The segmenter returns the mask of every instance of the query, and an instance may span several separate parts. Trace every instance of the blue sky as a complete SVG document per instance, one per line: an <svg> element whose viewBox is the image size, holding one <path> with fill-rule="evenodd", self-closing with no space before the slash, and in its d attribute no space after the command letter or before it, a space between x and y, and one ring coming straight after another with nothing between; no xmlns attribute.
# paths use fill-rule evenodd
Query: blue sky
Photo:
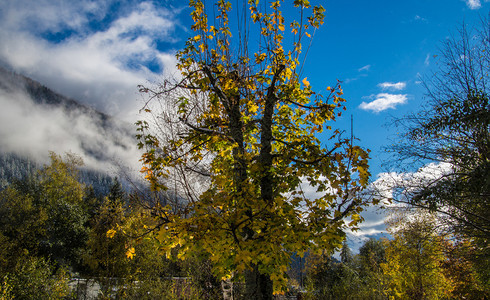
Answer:
<svg viewBox="0 0 490 300"><path fill-rule="evenodd" d="M457 30L463 22L478 25L481 17L486 17L490 3L454 0L432 1L333 1L327 2L326 30L320 30L315 37L306 71L313 86L321 85L325 79L331 81L337 78L343 81L343 86L349 109L344 120L352 114L354 118L354 132L364 145L374 151L371 164L373 175L385 170L381 165L381 160L386 158L380 148L391 144L387 137L393 137L396 133L390 125L391 117L401 116L411 111L416 111L424 100L424 89L420 82L421 77L430 75L432 71L437 70L438 52L442 42Z"/></svg>
<svg viewBox="0 0 490 300"><path fill-rule="evenodd" d="M0 63L62 93L117 117L132 122L139 118L138 111L142 104L136 85L159 81L163 76L176 73L174 54L191 34L189 12L185 1L93 0L19 0L15 1L0 1ZM389 137L394 137L396 133L390 123L390 117L397 117L418 109L423 102L424 90L420 83L420 76L428 76L437 69L438 49L443 41L458 29L463 22L471 26L478 25L480 18L489 15L490 2L475 0L378 0L374 1L354 0L334 0L323 3L326 10L325 24L316 33L303 72L315 90L324 91L327 86L341 79L348 110L337 124L341 128L349 131L351 114L354 119L354 133L362 145L372 150L371 168L374 178L383 171L382 162L387 157L380 148L390 144ZM382 217L371 210L367 214L363 234L377 234L383 230Z"/></svg>

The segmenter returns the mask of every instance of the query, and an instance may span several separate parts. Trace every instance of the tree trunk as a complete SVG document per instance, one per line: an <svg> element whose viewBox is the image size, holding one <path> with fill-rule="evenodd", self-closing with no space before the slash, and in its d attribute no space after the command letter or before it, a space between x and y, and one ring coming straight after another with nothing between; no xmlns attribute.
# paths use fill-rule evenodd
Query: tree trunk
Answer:
<svg viewBox="0 0 490 300"><path fill-rule="evenodd" d="M256 265L253 270L246 271L245 276L245 284L244 299L251 300L273 300L273 286L272 281L267 275L261 274L258 269Z"/></svg>
<svg viewBox="0 0 490 300"><path fill-rule="evenodd" d="M244 127L240 111L240 100L237 96L229 105L230 109L228 117L230 121L229 125L231 136L238 145L233 150L233 155L235 162L234 171L236 190L237 194L241 196L243 189L243 185L247 183L247 164L243 157L245 152L243 132L244 132ZM266 275L260 274L257 266L253 266L253 270L245 272L245 291L244 295L246 300L273 300L273 287L272 280ZM272 164L271 145L272 138L271 120L266 126L270 132L266 134L267 138L267 145L261 154L267 157L261 161L266 161L263 165L268 166L268 170ZM270 202L272 198L272 183L270 171L267 171L262 181L261 186L262 190L267 189L267 193L262 191L262 200L267 199L271 199L266 201ZM251 236L255 233L251 230L253 222L253 211L250 210L245 213L249 218L250 226L245 226L243 234ZM224 300L234 299L225 297L225 289L223 289ZM267 119L272 120L272 115Z"/></svg>
<svg viewBox="0 0 490 300"><path fill-rule="evenodd" d="M221 281L221 284L223 296L223 300L232 300L234 299L233 294L233 283L231 278L227 278L227 279Z"/></svg>
<svg viewBox="0 0 490 300"><path fill-rule="evenodd" d="M275 93L275 85L279 75L284 70L285 66L281 64L276 71L270 86L267 90L263 114L261 121L261 147L259 156L259 160L263 173L260 182L261 200L268 205L272 205L274 198L274 188L273 175L271 171L273 164L272 146L273 136L272 128L273 122L274 109L277 99ZM251 271L247 271L245 275L245 299L258 300L273 300L273 285L272 281L268 275L261 274L258 270L258 266L255 265Z"/></svg>

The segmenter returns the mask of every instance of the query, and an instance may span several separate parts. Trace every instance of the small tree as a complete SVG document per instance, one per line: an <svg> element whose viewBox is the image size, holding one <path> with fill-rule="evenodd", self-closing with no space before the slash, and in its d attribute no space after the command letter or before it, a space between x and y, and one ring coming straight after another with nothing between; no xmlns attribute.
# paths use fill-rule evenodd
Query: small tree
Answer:
<svg viewBox="0 0 490 300"><path fill-rule="evenodd" d="M306 269L307 277L307 287L308 291L305 295L306 299L348 299L359 298L361 291L362 293L361 281L354 261L351 256L351 262L342 262L331 256L329 258L325 255L313 255L308 256Z"/></svg>
<svg viewBox="0 0 490 300"><path fill-rule="evenodd" d="M444 238L437 233L434 217L427 214L421 213L415 216L398 215L390 220L389 226L389 230L393 237L393 240L385 240L385 247L386 263L381 263L381 267L387 277L388 281L385 287L386 294L391 297L405 299L437 299L451 296L452 284L445 276L443 266L444 258Z"/></svg>
<svg viewBox="0 0 490 300"><path fill-rule="evenodd" d="M67 299L70 295L70 290L68 284L69 277L63 269L54 272L54 267L42 257L31 256L22 261L19 261L14 271L4 278L4 285L9 285L9 299L42 300Z"/></svg>
<svg viewBox="0 0 490 300"><path fill-rule="evenodd" d="M452 297L459 299L488 299L490 296L490 291L487 283L486 287L481 277L481 273L476 270L480 270L486 266L479 266L475 265L474 258L479 252L476 246L468 240L462 240L456 241L446 240L444 250L446 258L443 264L445 271L445 275L452 281L454 288L452 292Z"/></svg>
<svg viewBox="0 0 490 300"><path fill-rule="evenodd" d="M281 11L282 2L245 1L233 11L230 3L222 0L208 8L200 1L191 0L194 35L177 55L180 76L176 81L167 80L157 89L141 87L141 91L149 94L150 100L161 100L152 128L147 122L139 122L139 146L146 150L142 158L144 165L143 171L155 189L174 189L181 200L171 206L156 206L160 221L158 236L164 249L178 248L180 257L204 249L213 262L215 273L222 278L245 275L245 299L271 299L273 292L285 291L287 281L285 275L292 253L302 254L308 250L326 249L330 251L341 245L346 218L351 217L350 227L355 227L361 220L359 214L366 202L358 193L368 184L367 152L341 136L338 130L331 132L330 139L322 142L316 136L325 130L330 133L331 126L324 123L335 121L343 107L342 90L338 84L327 88L327 97L315 93L307 79L301 77L300 61L304 58L302 44L324 21L324 7L310 5L309 1L295 0L292 6L301 15L300 20L287 23ZM314 198L307 198L301 188L304 184L313 186L319 194ZM213 11L213 20L208 22L208 11ZM150 113L153 101L144 108ZM230 19L232 15L240 16L236 21Z"/></svg>
<svg viewBox="0 0 490 300"><path fill-rule="evenodd" d="M115 177L109 191L108 198L109 201L114 203L117 201L124 202L122 203L126 202L127 195L126 194L122 186L122 185L117 177Z"/></svg>
<svg viewBox="0 0 490 300"><path fill-rule="evenodd" d="M21 192L11 186L0 192L0 241L2 245L0 252L0 274L4 275L8 272L12 272L18 262L25 260L27 256L32 255L34 256L39 254L39 248L40 242L46 239L46 225L48 218L45 210L34 205L34 201L32 197Z"/></svg>
<svg viewBox="0 0 490 300"><path fill-rule="evenodd" d="M59 266L65 264L76 267L79 259L80 250L84 247L87 236L88 226L87 222L88 218L87 209L84 201L85 191L85 186L78 181L77 168L81 162L77 157L68 154L65 160L51 152L51 164L47 165L34 176L16 182L0 193L0 232L9 240L8 244L12 251L11 256L23 259L21 253L27 253L31 255L41 255ZM10 263L16 260L10 258Z"/></svg>
<svg viewBox="0 0 490 300"><path fill-rule="evenodd" d="M64 158L54 153L50 153L51 163L38 172L38 184L34 192L35 202L38 207L44 209L48 217L46 224L46 239L40 242L40 248L43 254L61 264L65 264L76 266L80 260L81 249L85 246L88 232L88 208L85 202L85 198L86 186L79 181L78 172L78 168L84 164L81 158L73 154L67 153Z"/></svg>
<svg viewBox="0 0 490 300"><path fill-rule="evenodd" d="M129 246L129 237L121 231L115 231L118 227L123 225L125 218L124 208L119 198L112 201L106 198L99 211L99 212L92 225L87 243L87 250L83 256L84 261L89 267L92 274L102 278L101 281L105 292L109 291L112 287L121 284L115 279L125 279L131 272L130 260L125 258Z"/></svg>
<svg viewBox="0 0 490 300"><path fill-rule="evenodd" d="M352 264L353 260L353 257L352 252L349 247L346 240L343 241L345 242L343 242L340 254L341 262L344 264Z"/></svg>
<svg viewBox="0 0 490 300"><path fill-rule="evenodd" d="M386 282L386 278L380 265L385 262L385 249L382 240L370 238L359 249L358 261L359 275L361 283L361 289L357 294L360 298L371 299L387 299L383 289Z"/></svg>

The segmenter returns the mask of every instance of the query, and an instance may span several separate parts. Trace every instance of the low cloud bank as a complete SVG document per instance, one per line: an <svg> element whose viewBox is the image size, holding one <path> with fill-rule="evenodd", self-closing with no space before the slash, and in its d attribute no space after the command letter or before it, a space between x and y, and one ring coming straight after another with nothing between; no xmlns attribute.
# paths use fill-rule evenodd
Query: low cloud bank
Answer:
<svg viewBox="0 0 490 300"><path fill-rule="evenodd" d="M6 153L13 153L31 158L39 163L46 163L49 159L49 150L60 154L71 152L81 156L86 166L91 169L116 175L126 168L135 174L139 168L138 160L140 155L133 136L133 130L129 124L118 122L113 120L105 121L97 113L90 114L78 109L67 110L61 107L35 104L26 92L0 89L0 141L0 151Z"/></svg>

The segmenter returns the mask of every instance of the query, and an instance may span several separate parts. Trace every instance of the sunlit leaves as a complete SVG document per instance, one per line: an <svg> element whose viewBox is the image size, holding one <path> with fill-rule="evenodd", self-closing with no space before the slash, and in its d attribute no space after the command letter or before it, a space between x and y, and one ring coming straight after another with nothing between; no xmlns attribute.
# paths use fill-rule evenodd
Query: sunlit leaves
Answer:
<svg viewBox="0 0 490 300"><path fill-rule="evenodd" d="M114 238L115 234L116 236L117 231L111 228L111 229L106 232L106 236L109 238Z"/></svg>
<svg viewBox="0 0 490 300"><path fill-rule="evenodd" d="M444 259L443 250L443 236L436 233L436 225L433 216L419 211L410 221L406 215L399 218L392 218L389 228L394 237L392 240L385 240L386 262L380 265L384 273L388 278L388 283L385 288L385 292L391 298L408 299L441 299L449 296L452 289L452 282L446 278L442 265Z"/></svg>
<svg viewBox="0 0 490 300"><path fill-rule="evenodd" d="M299 75L299 61L302 56L301 39L312 35L315 28L323 22L323 9L314 7L307 1L294 1L300 20L287 22L281 11L282 1L263 2L250 0L246 8L251 18L242 22L239 33L228 24L232 9L229 2L219 1L213 6L215 17L212 27L208 25L202 1L191 1L194 34L177 56L182 80L151 96L168 102L177 113L166 125L174 130L177 123L181 126L171 137L163 141L151 133L147 123L139 123L139 147L146 150L141 159L145 167L141 170L155 189L171 187L164 183L175 173L182 177L182 191L191 199L178 210L170 206L160 208L156 214L164 224L159 228L158 237L163 253L171 254L177 248L180 258L204 250L214 264L214 271L219 278L224 278L235 272L236 277L254 268L271 279L276 293L286 290L286 272L292 252L302 255L308 250L331 249L341 245L346 218L351 218L351 226L356 226L361 220L358 213L367 202L357 195L368 184L367 152L341 136L341 131L332 131L330 140L320 141L317 135L340 114L343 107L342 91L339 84L328 90L328 95L317 94L308 80ZM190 172L208 176L202 192L194 198L190 197L193 186L186 177ZM251 41L245 28L251 28L258 36L259 47ZM307 184L317 193L310 200L302 189ZM292 38L286 45L285 34ZM285 30L288 23L293 32Z"/></svg>
<svg viewBox="0 0 490 300"><path fill-rule="evenodd" d="M305 77L302 82L306 89L307 88L311 85L310 84L307 79L306 77Z"/></svg>
<svg viewBox="0 0 490 300"><path fill-rule="evenodd" d="M126 254L125 254L128 259L133 259L133 258L135 255L135 248L133 247L131 247L127 249Z"/></svg>

